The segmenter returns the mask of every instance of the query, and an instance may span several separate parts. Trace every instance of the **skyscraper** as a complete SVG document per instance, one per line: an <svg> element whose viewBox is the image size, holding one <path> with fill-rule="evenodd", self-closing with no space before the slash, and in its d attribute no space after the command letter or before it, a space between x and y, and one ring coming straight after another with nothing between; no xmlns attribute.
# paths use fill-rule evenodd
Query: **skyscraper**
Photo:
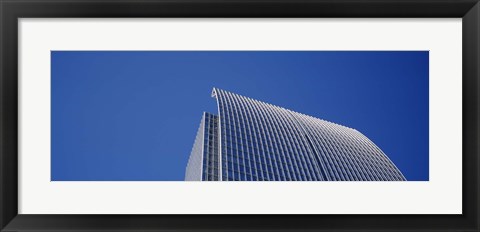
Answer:
<svg viewBox="0 0 480 232"><path fill-rule="evenodd" d="M290 110L219 89L214 88L211 96L217 100L219 116L204 112L201 122L187 166L185 180L190 181L196 180L201 181L402 181L406 180L402 173L384 153L371 141L357 130L299 113Z"/></svg>

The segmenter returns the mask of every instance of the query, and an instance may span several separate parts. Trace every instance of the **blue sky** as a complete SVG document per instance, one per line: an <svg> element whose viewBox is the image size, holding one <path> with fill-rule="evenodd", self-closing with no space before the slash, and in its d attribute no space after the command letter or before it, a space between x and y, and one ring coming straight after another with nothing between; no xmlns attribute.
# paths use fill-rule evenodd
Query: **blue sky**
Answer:
<svg viewBox="0 0 480 232"><path fill-rule="evenodd" d="M216 102L210 95L213 87L219 88L357 129L379 146L397 166L408 180L428 180L429 167L428 142L428 101L429 55L427 51L394 51L386 52L358 51L354 52L322 51L116 51L51 51L51 79L52 140L51 180L56 181L168 181L183 180L185 169L203 111L217 114Z"/></svg>

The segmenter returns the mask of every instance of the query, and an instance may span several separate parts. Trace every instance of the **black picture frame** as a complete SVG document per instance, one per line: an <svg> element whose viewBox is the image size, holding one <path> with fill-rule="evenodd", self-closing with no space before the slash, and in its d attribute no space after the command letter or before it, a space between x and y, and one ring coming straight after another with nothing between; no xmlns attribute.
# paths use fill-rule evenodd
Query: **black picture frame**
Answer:
<svg viewBox="0 0 480 232"><path fill-rule="evenodd" d="M0 102L0 171L0 231L234 231L406 231L480 231L479 212L479 114L480 8L478 0L231 0L119 0L115 1L103 0L0 0L0 39L0 83L1 87ZM463 115L463 184L463 214L459 215L255 215L32 215L18 214L17 208L18 194L18 128L17 124L18 116L18 18L59 18L61 17L72 18L141 17L213 17L217 18L230 17L303 17L314 17L425 18L462 18L463 75L462 79Z"/></svg>

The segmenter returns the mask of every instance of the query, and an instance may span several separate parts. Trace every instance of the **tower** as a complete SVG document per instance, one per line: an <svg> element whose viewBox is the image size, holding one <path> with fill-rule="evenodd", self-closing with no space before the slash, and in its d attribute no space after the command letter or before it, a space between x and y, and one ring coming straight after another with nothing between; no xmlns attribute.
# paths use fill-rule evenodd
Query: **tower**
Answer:
<svg viewBox="0 0 480 232"><path fill-rule="evenodd" d="M216 88L214 88L211 96L217 100L218 110L218 116L208 113L204 113L190 157L187 167L185 180L220 181L402 181L406 180L400 171L378 146L357 130L293 111Z"/></svg>

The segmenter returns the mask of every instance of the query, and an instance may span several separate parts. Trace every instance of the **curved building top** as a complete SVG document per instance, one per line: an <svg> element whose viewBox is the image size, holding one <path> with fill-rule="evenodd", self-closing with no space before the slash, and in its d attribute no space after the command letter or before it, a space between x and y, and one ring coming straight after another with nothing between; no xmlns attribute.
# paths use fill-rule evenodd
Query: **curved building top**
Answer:
<svg viewBox="0 0 480 232"><path fill-rule="evenodd" d="M379 147L357 130L313 117L280 107L223 90L214 87L212 97L216 98L218 106L218 166L219 178L224 181L245 180L260 181L264 180L281 181L402 181L406 180L402 173Z"/></svg>

